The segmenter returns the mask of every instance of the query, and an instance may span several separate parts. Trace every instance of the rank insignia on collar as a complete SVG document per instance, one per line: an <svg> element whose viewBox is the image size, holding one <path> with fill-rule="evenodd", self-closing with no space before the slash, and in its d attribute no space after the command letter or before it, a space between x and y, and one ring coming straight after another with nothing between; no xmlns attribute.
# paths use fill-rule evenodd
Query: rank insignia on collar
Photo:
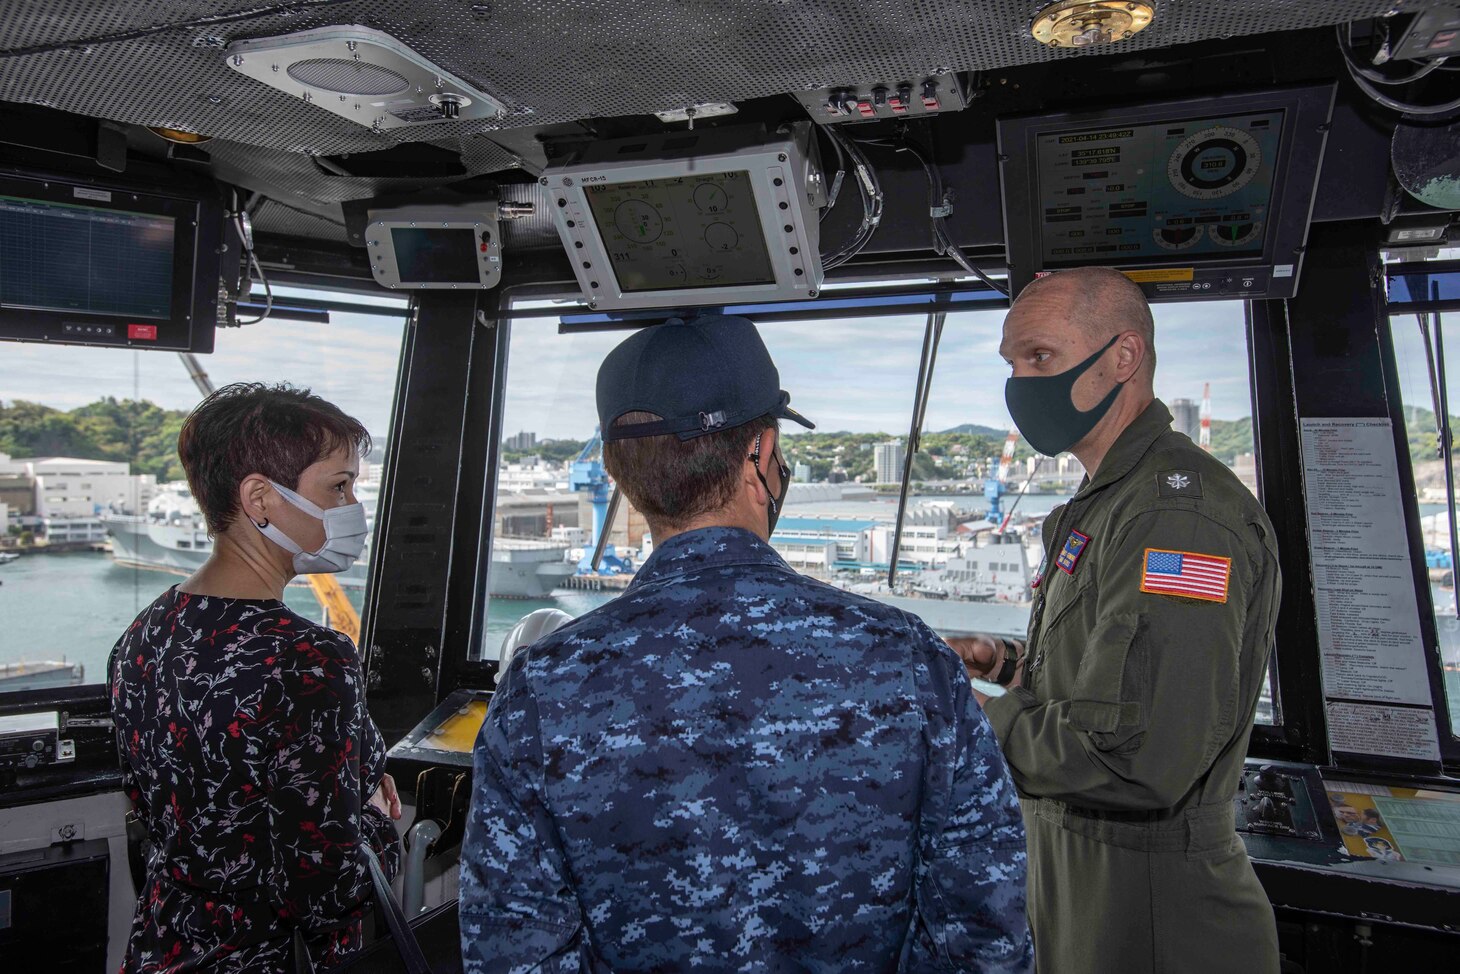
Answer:
<svg viewBox="0 0 1460 974"><path fill-rule="evenodd" d="M1183 469L1164 470L1156 475L1159 497L1202 497L1202 492L1200 476L1196 471Z"/></svg>
<svg viewBox="0 0 1460 974"><path fill-rule="evenodd" d="M1069 575L1073 575L1078 562L1090 541L1090 537L1076 530L1072 530L1056 560L1057 567Z"/></svg>

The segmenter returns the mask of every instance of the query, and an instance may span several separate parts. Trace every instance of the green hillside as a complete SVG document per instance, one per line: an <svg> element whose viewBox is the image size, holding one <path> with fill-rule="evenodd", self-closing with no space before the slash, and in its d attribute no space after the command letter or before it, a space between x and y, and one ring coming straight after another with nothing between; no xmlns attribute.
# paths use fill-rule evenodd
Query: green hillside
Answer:
<svg viewBox="0 0 1460 974"><path fill-rule="evenodd" d="M42 456L65 456L86 459L130 462L132 474L155 474L160 481L182 479L183 472L176 453L177 435L188 412L164 409L149 401L108 397L68 412L19 399L7 406L0 404L0 452L19 458Z"/></svg>
<svg viewBox="0 0 1460 974"><path fill-rule="evenodd" d="M68 411L22 400L0 405L0 451L16 458L51 455L130 462L133 473L150 473L165 481L184 477L176 455L176 438L187 413L182 410L167 410L150 401L108 398ZM834 470L851 480L873 476L876 444L904 438L906 433L789 432L783 441L786 459L790 464L805 463L811 468L812 481L829 480ZM964 424L946 431L925 434L914 464L915 480L960 479L981 473L989 461L997 462L1006 432L978 424ZM1251 417L1212 421L1212 454L1229 466L1237 455L1254 451ZM1434 414L1429 410L1413 406L1405 411L1411 457L1417 464L1437 459ZM582 449L583 441L561 440L543 442L530 452L554 462L570 460ZM1016 449L1016 462L1032 454L1022 439ZM525 454L504 450L504 460L516 460ZM1460 417L1451 422L1460 429Z"/></svg>

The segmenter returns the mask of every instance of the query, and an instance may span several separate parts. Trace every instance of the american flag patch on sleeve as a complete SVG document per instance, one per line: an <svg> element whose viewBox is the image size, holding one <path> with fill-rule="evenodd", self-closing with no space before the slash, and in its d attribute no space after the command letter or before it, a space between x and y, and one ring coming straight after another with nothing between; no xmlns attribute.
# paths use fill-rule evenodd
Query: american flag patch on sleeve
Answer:
<svg viewBox="0 0 1460 974"><path fill-rule="evenodd" d="M1227 602L1231 563L1229 558L1196 553L1147 548L1145 552L1140 588L1142 592L1205 600L1223 603Z"/></svg>

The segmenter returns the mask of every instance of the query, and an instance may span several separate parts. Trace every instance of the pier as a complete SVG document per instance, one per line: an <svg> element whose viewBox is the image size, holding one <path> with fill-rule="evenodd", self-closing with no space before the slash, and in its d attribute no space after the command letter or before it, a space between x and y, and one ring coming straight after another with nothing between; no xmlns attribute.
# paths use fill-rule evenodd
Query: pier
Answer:
<svg viewBox="0 0 1460 974"><path fill-rule="evenodd" d="M633 575L574 575L568 577L561 583L561 587L567 589L598 592L605 591L623 591L632 583Z"/></svg>

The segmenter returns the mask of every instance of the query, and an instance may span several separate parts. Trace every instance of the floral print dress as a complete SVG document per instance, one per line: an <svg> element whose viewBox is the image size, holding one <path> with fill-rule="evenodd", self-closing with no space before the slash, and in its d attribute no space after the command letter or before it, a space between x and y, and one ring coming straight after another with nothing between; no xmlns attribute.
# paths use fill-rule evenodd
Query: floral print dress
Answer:
<svg viewBox="0 0 1460 974"><path fill-rule="evenodd" d="M360 660L350 639L298 616L279 601L218 598L179 592L173 587L142 612L116 644L109 665L111 704L125 786L152 844L122 971L127 974L284 972L293 969L293 931L302 930L316 966L329 967L357 950L372 889L363 843L375 849L389 874L399 865L399 844L391 819L367 803L385 772L385 745L366 711Z"/></svg>

